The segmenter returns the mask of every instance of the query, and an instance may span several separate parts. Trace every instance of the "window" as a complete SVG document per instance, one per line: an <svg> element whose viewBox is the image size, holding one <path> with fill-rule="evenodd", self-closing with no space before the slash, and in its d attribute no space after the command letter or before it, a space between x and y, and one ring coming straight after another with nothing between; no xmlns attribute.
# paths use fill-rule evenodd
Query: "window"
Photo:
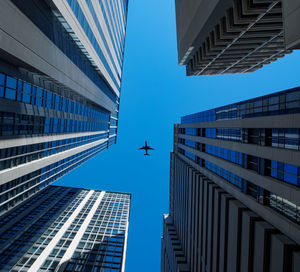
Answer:
<svg viewBox="0 0 300 272"><path fill-rule="evenodd" d="M22 102L26 103L30 103L31 99L30 100L31 96L31 85L27 83L24 82L23 87L23 91Z"/></svg>
<svg viewBox="0 0 300 272"><path fill-rule="evenodd" d="M280 180L285 181L291 184L299 186L300 184L299 182L300 178L300 174L299 167L271 160L271 169L270 173L271 176Z"/></svg>
<svg viewBox="0 0 300 272"><path fill-rule="evenodd" d="M47 260L43 263L42 267L44 268L48 268L49 264L50 266L51 261Z"/></svg>

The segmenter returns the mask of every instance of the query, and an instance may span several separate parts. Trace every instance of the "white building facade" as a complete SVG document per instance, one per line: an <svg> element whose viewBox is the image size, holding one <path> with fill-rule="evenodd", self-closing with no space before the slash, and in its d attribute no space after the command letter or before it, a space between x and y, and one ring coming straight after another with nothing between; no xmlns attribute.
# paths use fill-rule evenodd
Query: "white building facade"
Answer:
<svg viewBox="0 0 300 272"><path fill-rule="evenodd" d="M55 186L49 186L31 198L16 207L0 218L1 225L0 232L0 271L124 271L125 267L126 249L128 230L131 194Z"/></svg>

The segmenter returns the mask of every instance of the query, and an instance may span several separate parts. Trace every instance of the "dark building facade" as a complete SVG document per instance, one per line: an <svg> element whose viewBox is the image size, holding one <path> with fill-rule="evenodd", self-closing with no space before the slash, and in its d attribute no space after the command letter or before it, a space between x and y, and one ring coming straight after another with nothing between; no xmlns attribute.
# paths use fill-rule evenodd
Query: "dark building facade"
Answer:
<svg viewBox="0 0 300 272"><path fill-rule="evenodd" d="M162 271L265 271L291 271L295 272L300 270L300 87L182 117L181 123L174 126L174 150L171 154L170 187L170 201L169 214L164 216L162 244Z"/></svg>
<svg viewBox="0 0 300 272"><path fill-rule="evenodd" d="M7 271L121 271L125 271L125 263L131 194L55 186L49 186L0 217L0 271Z"/></svg>
<svg viewBox="0 0 300 272"><path fill-rule="evenodd" d="M2 0L0 4L0 169L0 215L22 201L40 190L71 170L116 142L123 62L128 0L101 1L61 0L30 0L26 1L16 0Z"/></svg>
<svg viewBox="0 0 300 272"><path fill-rule="evenodd" d="M298 20L300 13L300 0L285 0L277 1L269 0L265 1L249 0L214 0L210 1L198 0L175 0L176 6L177 39L178 55L178 61L180 65L186 65L187 76L200 75L246 73L252 72L271 62L276 60L293 49L299 49L300 45L300 30L298 26Z"/></svg>

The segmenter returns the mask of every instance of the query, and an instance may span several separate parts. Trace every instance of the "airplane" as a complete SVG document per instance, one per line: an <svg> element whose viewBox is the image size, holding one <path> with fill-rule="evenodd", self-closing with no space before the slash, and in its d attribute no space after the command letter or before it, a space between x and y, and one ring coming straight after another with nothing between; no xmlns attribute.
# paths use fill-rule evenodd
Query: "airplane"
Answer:
<svg viewBox="0 0 300 272"><path fill-rule="evenodd" d="M148 150L154 150L154 148L151 148L151 147L147 145L147 141L145 141L145 145L143 147L139 148L139 150L143 150L141 149L145 150L146 153L143 155L147 155L150 156L150 154L148 154Z"/></svg>

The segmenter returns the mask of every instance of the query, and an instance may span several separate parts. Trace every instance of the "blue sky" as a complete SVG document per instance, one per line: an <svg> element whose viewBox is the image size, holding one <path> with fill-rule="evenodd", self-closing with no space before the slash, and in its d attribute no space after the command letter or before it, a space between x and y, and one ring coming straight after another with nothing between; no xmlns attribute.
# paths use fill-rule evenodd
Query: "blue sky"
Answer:
<svg viewBox="0 0 300 272"><path fill-rule="evenodd" d="M162 232L162 217L164 213L168 213L169 181L169 157L173 144L173 124L179 122L181 116L298 86L300 82L300 52L296 51L251 74L192 77L185 77L185 67L177 65L177 50L174 0L169 1L153 0L130 0L129 8L124 67L117 144L90 160L55 183L59 185L127 192L132 192L132 197L126 267L126 271L160 271L160 240ZM156 149L149 157L144 156L142 151L136 149L144 144L145 140Z"/></svg>

